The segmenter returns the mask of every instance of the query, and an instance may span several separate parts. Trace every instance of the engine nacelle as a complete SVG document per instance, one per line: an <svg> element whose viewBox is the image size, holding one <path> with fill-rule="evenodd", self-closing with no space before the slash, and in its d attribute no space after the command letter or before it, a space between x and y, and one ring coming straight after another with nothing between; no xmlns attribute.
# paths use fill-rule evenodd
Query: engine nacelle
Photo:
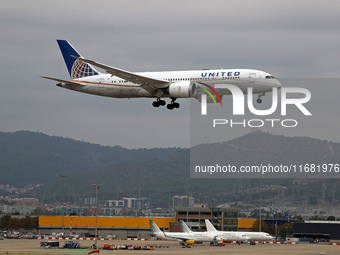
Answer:
<svg viewBox="0 0 340 255"><path fill-rule="evenodd" d="M195 244L195 240L186 240L185 244L190 245Z"/></svg>
<svg viewBox="0 0 340 255"><path fill-rule="evenodd" d="M196 85L194 84L190 84L190 81L182 81L184 82L179 82L170 84L169 89L168 87L169 92L169 96L172 98L187 98L194 97L196 93Z"/></svg>

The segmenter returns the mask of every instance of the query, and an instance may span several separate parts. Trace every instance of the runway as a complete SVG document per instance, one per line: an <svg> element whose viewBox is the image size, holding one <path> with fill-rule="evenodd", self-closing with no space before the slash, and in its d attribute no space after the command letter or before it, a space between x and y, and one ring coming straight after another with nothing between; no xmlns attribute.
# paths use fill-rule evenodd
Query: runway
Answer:
<svg viewBox="0 0 340 255"><path fill-rule="evenodd" d="M212 247L207 244L199 245L194 245L189 248L182 248L178 242L170 241L152 241L154 240L142 241L112 240L110 241L105 240L97 242L100 247L106 244L122 245L126 244L139 245L154 245L161 246L161 248L155 248L155 250L100 250L100 254L165 254L171 254L175 255L182 254L234 254L241 255L250 254L254 255L261 254L286 254L311 255L326 254L333 255L340 254L340 245L318 244L258 244L254 246L247 244L238 245L236 244L228 244L223 247ZM92 250L84 249L71 250L67 249L40 249L40 242L45 240L5 239L0 241L0 254L81 254L87 254ZM91 246L95 241L81 241L81 246ZM60 241L60 246L64 245L64 241Z"/></svg>

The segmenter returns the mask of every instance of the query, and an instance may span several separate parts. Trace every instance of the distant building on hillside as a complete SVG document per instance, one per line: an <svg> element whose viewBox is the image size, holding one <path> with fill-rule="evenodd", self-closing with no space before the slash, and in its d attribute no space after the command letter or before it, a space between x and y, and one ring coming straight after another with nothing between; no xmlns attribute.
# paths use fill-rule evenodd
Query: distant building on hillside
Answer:
<svg viewBox="0 0 340 255"><path fill-rule="evenodd" d="M194 203L194 199L193 197L185 196L173 196L173 208L178 207L192 207Z"/></svg>
<svg viewBox="0 0 340 255"><path fill-rule="evenodd" d="M206 231L205 219L210 220L216 229L224 231L238 231L238 217L239 209L235 208L219 208L215 207L213 208L205 206L200 204L202 206L186 207L175 207L175 221L179 223L179 220L183 220L192 230L199 231Z"/></svg>

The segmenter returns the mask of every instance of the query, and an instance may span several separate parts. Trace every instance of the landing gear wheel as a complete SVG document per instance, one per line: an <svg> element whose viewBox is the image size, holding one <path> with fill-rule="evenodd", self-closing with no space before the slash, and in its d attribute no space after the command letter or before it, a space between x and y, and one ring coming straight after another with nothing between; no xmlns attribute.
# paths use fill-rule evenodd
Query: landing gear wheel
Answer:
<svg viewBox="0 0 340 255"><path fill-rule="evenodd" d="M176 102L174 102L173 105L174 108L179 108L180 106L180 104Z"/></svg>
<svg viewBox="0 0 340 255"><path fill-rule="evenodd" d="M157 97L156 101L155 101L151 104L155 107L163 106L167 103L165 101L158 98Z"/></svg>
<svg viewBox="0 0 340 255"><path fill-rule="evenodd" d="M172 110L175 108L179 108L180 106L180 104L176 102L175 103L176 98L171 98L171 102L167 105L167 109Z"/></svg>
<svg viewBox="0 0 340 255"><path fill-rule="evenodd" d="M259 105L260 103L261 105L262 101L261 97L265 96L265 93L261 93L260 95L259 93L257 100L256 100Z"/></svg>

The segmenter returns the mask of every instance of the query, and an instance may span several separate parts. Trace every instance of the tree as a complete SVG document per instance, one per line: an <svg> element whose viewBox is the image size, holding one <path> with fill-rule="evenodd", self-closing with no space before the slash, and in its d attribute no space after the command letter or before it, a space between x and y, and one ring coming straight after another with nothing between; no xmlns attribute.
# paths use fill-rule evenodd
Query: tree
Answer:
<svg viewBox="0 0 340 255"><path fill-rule="evenodd" d="M327 219L329 221L335 221L336 220L335 216L328 216Z"/></svg>
<svg viewBox="0 0 340 255"><path fill-rule="evenodd" d="M9 229L11 218L12 217L8 215L4 215L3 217L2 215L1 222L1 229Z"/></svg>
<svg viewBox="0 0 340 255"><path fill-rule="evenodd" d="M311 220L318 220L321 221L319 220L323 221L326 219L321 216L315 215L316 216L312 216L312 217L308 219Z"/></svg>
<svg viewBox="0 0 340 255"><path fill-rule="evenodd" d="M31 218L30 216L26 216L26 217L21 219L15 218L10 217L12 216L6 215L1 217L1 229L12 229L14 230L23 229L27 230L36 229L39 227L39 218L37 217Z"/></svg>
<svg viewBox="0 0 340 255"><path fill-rule="evenodd" d="M303 219L301 215L293 215L295 216L291 219L295 219L297 221L302 221Z"/></svg>
<svg viewBox="0 0 340 255"><path fill-rule="evenodd" d="M279 227L278 234L281 238L285 238L289 235L292 235L294 231L294 224L292 222L288 222L284 224Z"/></svg>
<svg viewBox="0 0 340 255"><path fill-rule="evenodd" d="M264 232L268 233L272 235L276 234L275 233L275 225L271 224L268 225L266 222L262 221L261 222L261 231ZM259 230L259 220L256 220L253 224L252 229L251 227L251 231L256 232L260 231Z"/></svg>

